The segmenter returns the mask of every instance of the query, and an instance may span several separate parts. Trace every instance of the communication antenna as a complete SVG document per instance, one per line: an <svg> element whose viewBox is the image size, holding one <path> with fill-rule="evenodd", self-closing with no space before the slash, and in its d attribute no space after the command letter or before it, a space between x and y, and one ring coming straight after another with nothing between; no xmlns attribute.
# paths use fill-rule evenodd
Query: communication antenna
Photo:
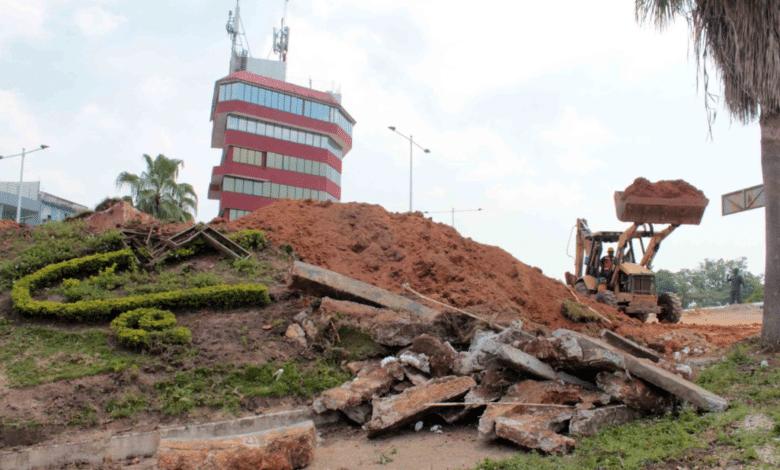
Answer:
<svg viewBox="0 0 780 470"><path fill-rule="evenodd" d="M236 0L235 16L232 11L229 11L229 17L226 26L226 30L231 40L231 57L244 57L251 56L248 43L242 21L240 15L240 0Z"/></svg>
<svg viewBox="0 0 780 470"><path fill-rule="evenodd" d="M286 11L288 0L284 0L284 13L281 22L281 28L278 30L274 27L274 41L273 52L279 54L279 61L286 62L289 43L289 27L285 26Z"/></svg>

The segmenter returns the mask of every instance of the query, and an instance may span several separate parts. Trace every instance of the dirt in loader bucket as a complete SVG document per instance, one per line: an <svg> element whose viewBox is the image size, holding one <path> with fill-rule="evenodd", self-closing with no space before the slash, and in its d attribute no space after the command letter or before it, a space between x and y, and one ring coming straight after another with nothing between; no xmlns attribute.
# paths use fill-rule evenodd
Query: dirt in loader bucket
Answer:
<svg viewBox="0 0 780 470"><path fill-rule="evenodd" d="M700 223L709 200L705 197L702 191L682 180L666 180L653 183L644 178L639 177L624 190L615 192L615 202L617 217L622 222L670 224L689 224L696 225Z"/></svg>

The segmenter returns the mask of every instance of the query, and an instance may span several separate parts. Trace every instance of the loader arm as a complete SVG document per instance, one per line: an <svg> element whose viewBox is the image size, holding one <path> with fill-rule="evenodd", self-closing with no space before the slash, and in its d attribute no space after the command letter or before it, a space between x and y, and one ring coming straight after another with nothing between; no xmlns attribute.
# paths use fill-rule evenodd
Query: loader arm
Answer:
<svg viewBox="0 0 780 470"><path fill-rule="evenodd" d="M617 269L623 262L625 248L628 241L635 237L640 224L634 223L625 231L620 235L617 246L612 278L609 283L610 290L614 290L616 284L618 279L618 274L619 270Z"/></svg>
<svg viewBox="0 0 780 470"><path fill-rule="evenodd" d="M583 262L585 256L590 257L591 245L586 239L587 235L591 234L591 231L588 226L586 219L577 219L576 225L577 229L576 242L575 269L575 279L581 278L583 274Z"/></svg>
<svg viewBox="0 0 780 470"><path fill-rule="evenodd" d="M651 238L640 263L640 265L650 270L653 259L660 247L660 242L670 235L680 224L671 224L670 226L663 230L654 234Z"/></svg>

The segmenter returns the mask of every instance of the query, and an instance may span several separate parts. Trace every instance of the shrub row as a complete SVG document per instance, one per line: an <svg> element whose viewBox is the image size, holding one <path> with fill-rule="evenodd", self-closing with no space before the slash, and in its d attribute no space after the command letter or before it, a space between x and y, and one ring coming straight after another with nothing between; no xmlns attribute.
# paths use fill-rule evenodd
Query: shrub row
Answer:
<svg viewBox="0 0 780 470"><path fill-rule="evenodd" d="M31 292L67 277L90 274L116 263L118 269L125 268L134 262L132 252L128 249L120 251L71 260L47 266L40 270L17 281L12 289L12 299L15 308L24 315L46 318L58 318L63 320L96 322L109 320L124 312L140 308L179 309L193 309L205 307L224 308L231 308L248 305L263 306L271 302L267 288L260 284L226 285L213 286L114 299L88 300L68 304L48 301L37 301L32 298Z"/></svg>
<svg viewBox="0 0 780 470"><path fill-rule="evenodd" d="M187 345L191 342L191 331L184 327L175 327L177 321L173 313L169 311L150 308L141 308L122 313L112 321L111 328L115 333L119 342L125 347L136 350L150 347L152 338L156 338L163 343Z"/></svg>

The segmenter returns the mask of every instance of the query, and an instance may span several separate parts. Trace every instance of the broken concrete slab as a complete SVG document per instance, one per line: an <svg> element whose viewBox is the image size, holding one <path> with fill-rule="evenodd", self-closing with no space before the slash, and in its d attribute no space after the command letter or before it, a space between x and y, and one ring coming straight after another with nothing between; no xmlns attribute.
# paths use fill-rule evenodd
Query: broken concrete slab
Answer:
<svg viewBox="0 0 780 470"><path fill-rule="evenodd" d="M500 417L496 419L496 436L510 440L525 448L538 450L550 454L562 454L570 452L577 443L571 438L561 435L556 432L561 429L566 421L571 418L571 413L559 411L546 412L509 417Z"/></svg>
<svg viewBox="0 0 780 470"><path fill-rule="evenodd" d="M557 378L555 370L551 367L533 356L508 345L501 345L496 352L496 357L516 369L533 376L553 380Z"/></svg>
<svg viewBox="0 0 780 470"><path fill-rule="evenodd" d="M570 336L565 336L561 337L539 337L527 342L522 349L525 352L532 355L541 361L559 366L571 365L580 363L583 358L583 351L574 337Z"/></svg>
<svg viewBox="0 0 780 470"><path fill-rule="evenodd" d="M637 411L625 405L615 405L606 407L584 410L580 409L575 411L569 424L569 433L572 435L582 435L587 436L595 434L599 432L606 427L626 424L635 420L640 415Z"/></svg>
<svg viewBox="0 0 780 470"><path fill-rule="evenodd" d="M368 432L370 437L405 425L418 419L432 410L430 403L445 402L461 398L471 389L476 386L476 382L469 377L462 377L448 376L431 380L422 385L404 390L400 395L384 398L373 398L373 419L363 426Z"/></svg>
<svg viewBox="0 0 780 470"><path fill-rule="evenodd" d="M429 373L434 377L440 377L448 375L452 372L454 360L457 354L451 346L444 344L436 338L427 334L423 334L414 339L411 346L406 350L419 354L425 355L429 361Z"/></svg>
<svg viewBox="0 0 780 470"><path fill-rule="evenodd" d="M432 377L412 367L405 367L404 372L406 377L412 384L416 386L421 385L431 379Z"/></svg>
<svg viewBox="0 0 780 470"><path fill-rule="evenodd" d="M347 418L356 423L362 425L371 420L372 416L373 408L372 404L368 403L362 403L362 404L349 408L345 408L341 410Z"/></svg>
<svg viewBox="0 0 780 470"><path fill-rule="evenodd" d="M398 358L399 362L404 365L413 367L424 373L430 373L430 360L425 354L412 352L413 351L406 350L401 353Z"/></svg>
<svg viewBox="0 0 780 470"><path fill-rule="evenodd" d="M235 436L208 439L190 440L162 440L158 448L158 468L165 470L177 470L187 468L207 468L215 470L228 470L248 468L260 468L270 470L286 470L303 468L312 462L316 441L315 425L311 420L288 427Z"/></svg>
<svg viewBox="0 0 780 470"><path fill-rule="evenodd" d="M422 318L432 319L438 314L437 310L388 291L317 266L295 260L292 272L292 281L291 288L305 291L320 295L327 293L335 297L345 300L358 299L376 306L392 309L402 309L410 311Z"/></svg>
<svg viewBox="0 0 780 470"><path fill-rule="evenodd" d="M581 394L586 392L574 385L561 385L555 381L547 381L525 380L510 387L502 399L495 403L487 405L485 411L480 419L478 427L478 434L480 438L487 439L495 438L495 422L498 417L517 416L529 413L533 410L541 413L551 409L563 410L571 414L575 405L581 402ZM529 405L529 404L570 405L561 408Z"/></svg>
<svg viewBox="0 0 780 470"><path fill-rule="evenodd" d="M601 331L601 338L609 344L630 354L638 358L643 358L648 359L657 364L662 359L652 350L642 346L628 339L609 330L605 329Z"/></svg>
<svg viewBox="0 0 780 470"><path fill-rule="evenodd" d="M479 385L468 392L463 399L465 406L457 406L447 407L438 411L437 414L443 418L448 424L452 424L461 420L479 408L484 407L486 403L495 402L500 399L502 393L500 389L488 387L483 385Z"/></svg>
<svg viewBox="0 0 780 470"><path fill-rule="evenodd" d="M663 412L670 409L672 404L671 396L668 392L652 387L641 380L637 378L628 376L623 372L618 371L612 373L604 371L597 374L596 379L599 388L621 402L635 409L651 412Z"/></svg>
<svg viewBox="0 0 780 470"><path fill-rule="evenodd" d="M381 367L377 367L364 375L342 385L325 391L313 402L312 407L318 414L323 413L328 410L343 410L355 407L367 401L376 395L382 395L391 389L395 382L395 378Z"/></svg>
<svg viewBox="0 0 780 470"><path fill-rule="evenodd" d="M728 401L670 372L655 365L650 360L638 358L619 350L600 340L582 335L578 333L566 331L566 334L573 334L577 336L579 344L586 350L586 346L594 350L600 349L612 354L622 357L625 370L634 375L693 404L697 408L708 411L725 411L728 407Z"/></svg>
<svg viewBox="0 0 780 470"><path fill-rule="evenodd" d="M404 365L400 363L396 357L390 356L385 358L381 362L381 367L397 380L400 381L404 380L406 377L405 369Z"/></svg>

